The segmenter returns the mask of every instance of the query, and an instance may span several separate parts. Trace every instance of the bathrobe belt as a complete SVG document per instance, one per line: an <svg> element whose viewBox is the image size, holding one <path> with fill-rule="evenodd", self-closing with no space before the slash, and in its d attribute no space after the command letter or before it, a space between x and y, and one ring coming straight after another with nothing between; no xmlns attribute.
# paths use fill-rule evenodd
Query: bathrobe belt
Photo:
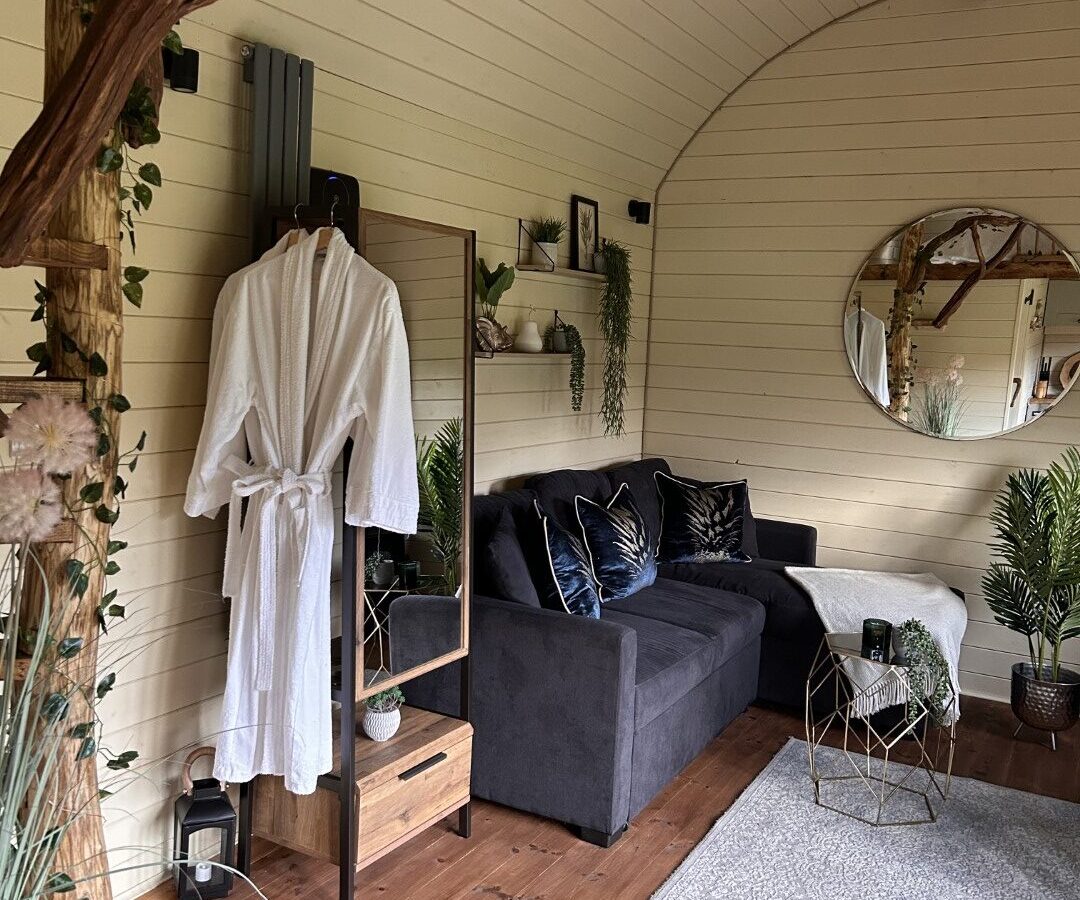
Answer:
<svg viewBox="0 0 1080 900"><path fill-rule="evenodd" d="M244 568L241 564L241 499L260 495L256 540L251 546L256 554L257 602L256 690L269 691L272 682L274 649L277 633L277 548L279 507L293 495L296 505L287 508L293 519L299 541L300 565L297 571L296 587L302 583L309 551L312 528L311 500L330 493L330 473L298 474L287 468L257 467L232 455L223 466L238 477L232 482L223 583L223 591L226 596L239 597Z"/></svg>

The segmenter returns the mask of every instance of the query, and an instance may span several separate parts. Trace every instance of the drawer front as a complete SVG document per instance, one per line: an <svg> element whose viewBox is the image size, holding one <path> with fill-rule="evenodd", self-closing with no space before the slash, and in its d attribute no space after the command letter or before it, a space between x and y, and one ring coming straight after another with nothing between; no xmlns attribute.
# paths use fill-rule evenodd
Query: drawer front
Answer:
<svg viewBox="0 0 1080 900"><path fill-rule="evenodd" d="M467 802L470 791L471 757L471 737L438 751L433 748L431 755L409 769L373 788L358 794L359 833L357 859L358 864L364 864L412 836L417 831Z"/></svg>

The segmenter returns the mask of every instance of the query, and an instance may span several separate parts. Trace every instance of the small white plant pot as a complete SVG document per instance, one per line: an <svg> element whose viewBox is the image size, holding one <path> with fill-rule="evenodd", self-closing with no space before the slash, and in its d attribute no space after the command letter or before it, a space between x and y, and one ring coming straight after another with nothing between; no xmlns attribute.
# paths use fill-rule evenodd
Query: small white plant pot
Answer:
<svg viewBox="0 0 1080 900"><path fill-rule="evenodd" d="M363 732L373 740L379 742L387 741L394 736L399 728L401 720L400 708L385 712L379 712L367 707L362 722Z"/></svg>
<svg viewBox="0 0 1080 900"><path fill-rule="evenodd" d="M532 252L532 265L539 266L547 269L551 269L557 264L558 256L558 243L544 242L536 242L533 247Z"/></svg>

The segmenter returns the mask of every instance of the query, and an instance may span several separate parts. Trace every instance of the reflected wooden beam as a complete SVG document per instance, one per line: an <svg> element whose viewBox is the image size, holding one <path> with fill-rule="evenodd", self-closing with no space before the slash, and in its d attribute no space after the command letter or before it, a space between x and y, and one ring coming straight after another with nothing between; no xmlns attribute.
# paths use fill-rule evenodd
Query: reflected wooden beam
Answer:
<svg viewBox="0 0 1080 900"><path fill-rule="evenodd" d="M1057 280L1080 280L1080 274L1069 258L1061 254L1050 256L1035 256L1016 258L986 272L981 280L1014 280L1032 278L1043 278ZM980 268L978 263L940 263L928 265L923 278L928 281L962 281ZM865 267L859 281L887 281L895 283L898 277L898 266L894 264L870 264Z"/></svg>

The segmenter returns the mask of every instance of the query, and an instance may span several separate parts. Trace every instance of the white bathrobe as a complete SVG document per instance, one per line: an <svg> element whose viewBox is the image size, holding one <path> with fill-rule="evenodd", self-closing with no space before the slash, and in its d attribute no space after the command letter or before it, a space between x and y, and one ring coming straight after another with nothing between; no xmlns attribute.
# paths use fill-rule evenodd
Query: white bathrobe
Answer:
<svg viewBox="0 0 1080 900"><path fill-rule="evenodd" d="M323 263L316 260L317 231L289 249L285 238L257 262L227 279L215 310L206 413L187 492L186 513L214 517L224 503L231 504L222 594L233 598L227 675L214 775L225 782L244 782L259 774L284 775L286 787L297 794L314 792L318 776L332 769L330 677L330 589L335 517L331 492L331 470L348 436L354 440L345 496L345 518L351 524L414 534L418 510L408 348L396 285L357 255L339 231L334 232ZM248 504L242 530L239 517L244 497Z"/></svg>

